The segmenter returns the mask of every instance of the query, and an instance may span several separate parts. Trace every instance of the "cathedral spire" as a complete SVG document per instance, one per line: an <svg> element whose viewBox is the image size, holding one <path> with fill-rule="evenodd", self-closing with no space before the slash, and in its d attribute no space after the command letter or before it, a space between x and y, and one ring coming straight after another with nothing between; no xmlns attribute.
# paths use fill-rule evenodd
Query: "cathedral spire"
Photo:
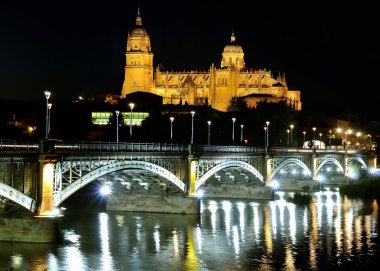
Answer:
<svg viewBox="0 0 380 271"><path fill-rule="evenodd" d="M137 9L136 26L137 25L138 26L142 26L142 20L140 14L140 8Z"/></svg>

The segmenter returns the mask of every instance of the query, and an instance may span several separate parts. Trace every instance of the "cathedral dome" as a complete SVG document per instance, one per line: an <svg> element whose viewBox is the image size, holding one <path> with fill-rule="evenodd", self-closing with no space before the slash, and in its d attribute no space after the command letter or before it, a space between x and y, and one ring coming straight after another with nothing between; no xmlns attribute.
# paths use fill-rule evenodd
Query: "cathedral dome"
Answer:
<svg viewBox="0 0 380 271"><path fill-rule="evenodd" d="M146 36L148 35L145 29L146 28L144 28L141 26L137 26L131 31L131 35L134 36Z"/></svg>
<svg viewBox="0 0 380 271"><path fill-rule="evenodd" d="M236 43L236 39L234 33L232 33L231 38L231 42L229 44L224 47L223 53L243 53L243 51L242 46L241 46Z"/></svg>

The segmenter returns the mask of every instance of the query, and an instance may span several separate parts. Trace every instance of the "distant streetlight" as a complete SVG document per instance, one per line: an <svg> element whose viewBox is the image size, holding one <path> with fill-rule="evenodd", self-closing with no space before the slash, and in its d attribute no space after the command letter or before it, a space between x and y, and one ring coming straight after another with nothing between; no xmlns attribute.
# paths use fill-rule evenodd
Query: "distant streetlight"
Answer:
<svg viewBox="0 0 380 271"><path fill-rule="evenodd" d="M191 113L190 111L192 119L191 124L191 144L195 143L194 142L194 119L195 111L191 111Z"/></svg>
<svg viewBox="0 0 380 271"><path fill-rule="evenodd" d="M51 115L52 103L48 103L48 137L50 133L51 118Z"/></svg>
<svg viewBox="0 0 380 271"><path fill-rule="evenodd" d="M289 141L290 134L290 130L288 129L286 130L287 134L287 146L289 146L289 145L290 139Z"/></svg>
<svg viewBox="0 0 380 271"><path fill-rule="evenodd" d="M236 119L234 116L232 119L232 142L234 145L234 128L236 120Z"/></svg>
<svg viewBox="0 0 380 271"><path fill-rule="evenodd" d="M321 146L321 141L322 133L319 133L319 138L320 144Z"/></svg>
<svg viewBox="0 0 380 271"><path fill-rule="evenodd" d="M120 111L118 110L115 111L116 117L116 141L118 145L119 141L119 125L118 120L119 122L119 117Z"/></svg>
<svg viewBox="0 0 380 271"><path fill-rule="evenodd" d="M208 127L208 145L210 145L210 131L211 121L207 121Z"/></svg>
<svg viewBox="0 0 380 271"><path fill-rule="evenodd" d="M269 147L269 126L270 122L268 121L266 121L266 129L267 127L266 132L267 137L266 142L266 146Z"/></svg>
<svg viewBox="0 0 380 271"><path fill-rule="evenodd" d="M293 146L292 139L292 131L294 127L294 126L292 123L290 126L290 142L291 146Z"/></svg>
<svg viewBox="0 0 380 271"><path fill-rule="evenodd" d="M172 144L173 134L173 125L174 117L170 117L170 140Z"/></svg>
<svg viewBox="0 0 380 271"><path fill-rule="evenodd" d="M135 105L134 103L129 103L130 111L131 109L130 114L130 140L131 142L133 137L132 136L133 134L132 135L133 130L132 132L133 118L133 109Z"/></svg>
<svg viewBox="0 0 380 271"><path fill-rule="evenodd" d="M241 131L241 135L240 139L242 140L240 140L242 145L243 141L243 133L244 125L242 124L240 125Z"/></svg>
<svg viewBox="0 0 380 271"><path fill-rule="evenodd" d="M46 99L46 122L45 126L46 124L45 135L45 139L48 139L48 132L49 126L48 128L49 123L48 114L49 114L48 110L49 112L49 104L48 106L49 102L48 101L51 95L51 92L47 90L45 91L44 92Z"/></svg>
<svg viewBox="0 0 380 271"><path fill-rule="evenodd" d="M314 127L312 128L313 132L313 140L315 140L315 135L316 127Z"/></svg>
<svg viewBox="0 0 380 271"><path fill-rule="evenodd" d="M305 138L306 132L304 130L303 133L303 143L304 145L306 141Z"/></svg>

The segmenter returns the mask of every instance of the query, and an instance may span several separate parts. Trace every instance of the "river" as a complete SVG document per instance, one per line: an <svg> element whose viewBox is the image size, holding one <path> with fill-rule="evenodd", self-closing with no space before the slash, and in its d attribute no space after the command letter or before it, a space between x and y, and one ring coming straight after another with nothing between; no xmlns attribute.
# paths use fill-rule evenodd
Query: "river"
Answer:
<svg viewBox="0 0 380 271"><path fill-rule="evenodd" d="M201 200L201 212L199 216L185 215L121 212L84 209L77 211L68 208L60 224L65 240L59 244L0 243L0 270L151 270L304 270L376 270L375 265L380 266L379 231L379 203L375 200L367 202L352 200L330 190L313 194L313 201L307 206L299 206L286 202L284 192L277 192L276 201L218 200L205 199Z"/></svg>

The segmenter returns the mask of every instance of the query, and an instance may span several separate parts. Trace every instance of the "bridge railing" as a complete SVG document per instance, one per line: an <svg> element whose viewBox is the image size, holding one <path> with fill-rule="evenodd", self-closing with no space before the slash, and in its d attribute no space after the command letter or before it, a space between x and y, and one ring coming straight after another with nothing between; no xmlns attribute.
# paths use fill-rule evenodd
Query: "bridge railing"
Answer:
<svg viewBox="0 0 380 271"><path fill-rule="evenodd" d="M342 149L319 149L299 148L291 148L277 147L273 147L269 149L271 154L288 153L298 153L303 154L301 153L309 154L314 152L317 154L346 154L344 153L351 154L364 154L370 151L351 149L346 149L348 150Z"/></svg>
<svg viewBox="0 0 380 271"><path fill-rule="evenodd" d="M39 150L39 144L35 143L21 143L11 140L6 140L0 139L0 152L38 152Z"/></svg>
<svg viewBox="0 0 380 271"><path fill-rule="evenodd" d="M188 150L187 145L174 144L156 143L143 143L121 142L118 143L114 142L86 142L70 143L64 142L66 143L56 144L55 147L55 153L64 152L71 152L82 151L97 152L99 151L104 152L124 152L122 151L143 152L187 152Z"/></svg>
<svg viewBox="0 0 380 271"><path fill-rule="evenodd" d="M229 146L209 145L195 145L191 147L193 152L202 153L200 152L206 153L204 152L213 153L256 153L260 154L265 153L265 148L261 147L245 146Z"/></svg>

